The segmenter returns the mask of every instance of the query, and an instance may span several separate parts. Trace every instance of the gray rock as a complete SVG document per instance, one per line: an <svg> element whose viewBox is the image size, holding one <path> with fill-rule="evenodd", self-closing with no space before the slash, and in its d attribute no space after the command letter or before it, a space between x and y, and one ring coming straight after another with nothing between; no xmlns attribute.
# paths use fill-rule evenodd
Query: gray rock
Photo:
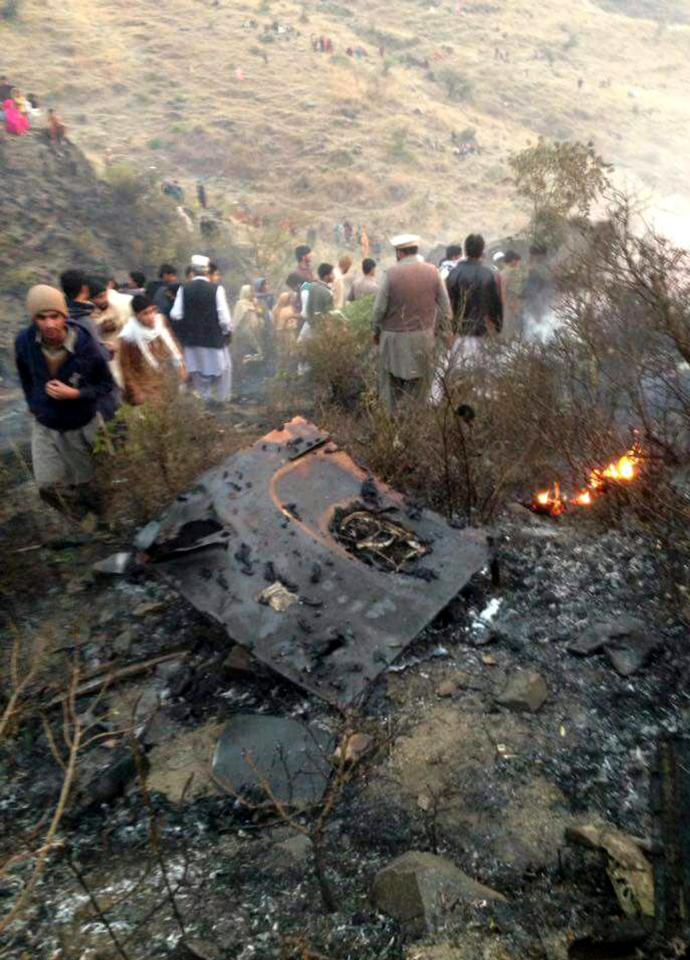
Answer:
<svg viewBox="0 0 690 960"><path fill-rule="evenodd" d="M132 630L128 628L124 628L115 638L111 644L114 653L120 656L125 656L130 652L134 637Z"/></svg>
<svg viewBox="0 0 690 960"><path fill-rule="evenodd" d="M161 525L159 521L152 521L140 530L136 535L134 539L134 544L137 549L145 552L156 540L160 531Z"/></svg>
<svg viewBox="0 0 690 960"><path fill-rule="evenodd" d="M171 956L171 960L220 960L222 955L220 949L210 942L196 939L188 939L179 941Z"/></svg>
<svg viewBox="0 0 690 960"><path fill-rule="evenodd" d="M586 627L577 638L567 645L567 650L575 655L586 657L602 651L607 643L613 639L643 632L645 627L640 619L626 615L615 618L596 620Z"/></svg>
<svg viewBox="0 0 690 960"><path fill-rule="evenodd" d="M273 856L277 864L287 866L304 865L308 862L312 852L312 844L310 838L302 834L296 834L296 835L275 845L272 851Z"/></svg>
<svg viewBox="0 0 690 960"><path fill-rule="evenodd" d="M130 562L132 555L130 552L118 552L92 565L92 570L96 573L109 576L120 576L125 573Z"/></svg>
<svg viewBox="0 0 690 960"><path fill-rule="evenodd" d="M604 651L615 670L623 677L631 676L646 664L651 654L658 645L658 641L641 633L637 633L613 641L605 646Z"/></svg>
<svg viewBox="0 0 690 960"><path fill-rule="evenodd" d="M433 931L442 920L444 914L459 904L482 900L505 901L505 897L496 891L483 885L458 869L450 860L427 852L409 851L396 859L378 873L375 878L372 893L373 900L378 909L408 926L413 932Z"/></svg>
<svg viewBox="0 0 690 960"><path fill-rule="evenodd" d="M272 806L269 794L261 784L267 783L272 794L284 803L296 807L304 807L317 802L323 794L332 768L330 761L334 747L332 737L320 728L313 726L309 727L293 719L254 714L236 714L226 725L217 744L213 759L213 776L219 786L234 796L249 794L254 802Z"/></svg>
<svg viewBox="0 0 690 960"><path fill-rule="evenodd" d="M547 685L541 675L532 671L516 671L509 679L503 691L496 699L499 704L514 710L536 713L548 698L549 692Z"/></svg>

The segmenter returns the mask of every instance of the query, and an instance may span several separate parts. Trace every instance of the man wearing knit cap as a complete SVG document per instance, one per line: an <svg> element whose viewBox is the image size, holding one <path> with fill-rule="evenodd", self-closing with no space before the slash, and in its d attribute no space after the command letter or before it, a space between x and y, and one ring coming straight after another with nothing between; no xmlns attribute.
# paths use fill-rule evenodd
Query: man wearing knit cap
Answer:
<svg viewBox="0 0 690 960"><path fill-rule="evenodd" d="M374 341L379 347L379 397L390 413L394 414L401 399L408 397L424 400L428 396L432 383L437 346L437 336L450 334L451 309L446 288L437 268L418 257L419 237L407 234L394 237L391 242L396 251L397 264L389 269L378 291L374 306Z"/></svg>
<svg viewBox="0 0 690 960"><path fill-rule="evenodd" d="M228 346L232 329L232 320L224 286L210 282L209 276L210 260L207 256L195 255L191 259L192 279L179 287L170 315L174 332L183 348L184 361L195 391L208 403L221 403L230 400L232 381L232 370L230 353Z"/></svg>
<svg viewBox="0 0 690 960"><path fill-rule="evenodd" d="M31 287L27 299L27 310L32 323L17 336L15 343L16 364L24 393L33 420L31 441L34 476L42 499L71 516L79 516L97 508L96 497L90 485L93 475L92 444L101 419L97 412L99 400L111 394L115 386L99 345L83 327L68 320L68 307L62 292L45 284Z"/></svg>

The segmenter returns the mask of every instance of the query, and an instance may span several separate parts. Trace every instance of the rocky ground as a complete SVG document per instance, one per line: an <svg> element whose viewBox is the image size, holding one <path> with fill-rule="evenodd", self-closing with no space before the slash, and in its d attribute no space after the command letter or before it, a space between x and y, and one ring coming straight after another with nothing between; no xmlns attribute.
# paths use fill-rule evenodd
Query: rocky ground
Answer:
<svg viewBox="0 0 690 960"><path fill-rule="evenodd" d="M92 564L128 544L52 530L23 526L11 541L36 548L16 556L32 569L39 589L16 591L12 613L24 634L62 638L52 664L79 647L86 669L172 656L129 682L114 683L100 700L80 699L79 711L103 736L83 757L72 805L60 831L62 840L27 915L6 940L3 956L41 958L204 956L235 958L303 957L456 960L472 957L566 957L569 946L623 916L600 854L565 843L565 829L585 823L610 824L640 839L649 836L648 777L658 737L686 728L686 629L670 606L659 549L635 531L601 531L592 520L542 520L516 505L494 530L500 545L501 587L481 573L376 683L357 723L374 744L326 822L325 870L338 910L324 912L307 839L274 814L255 814L217 787L208 771L222 724L237 713L257 712L298 719L339 735L343 721L321 702L261 669L227 638L140 566L123 577L98 574ZM62 778L38 721L28 721L1 757L4 774L0 804L5 850L16 834L28 835L57 795ZM411 850L440 855L430 872L455 870L442 897L424 899L422 912L410 920L407 887L377 874L395 859ZM133 714L148 755L150 802L145 802L124 740L118 733ZM12 904L22 872L0 881L2 903ZM98 915L77 875L84 878L111 928ZM160 833L160 856L150 844L151 820ZM9 646L12 621L6 616L3 641ZM31 488L19 486L15 494L26 499ZM165 883L174 891L174 910Z"/></svg>

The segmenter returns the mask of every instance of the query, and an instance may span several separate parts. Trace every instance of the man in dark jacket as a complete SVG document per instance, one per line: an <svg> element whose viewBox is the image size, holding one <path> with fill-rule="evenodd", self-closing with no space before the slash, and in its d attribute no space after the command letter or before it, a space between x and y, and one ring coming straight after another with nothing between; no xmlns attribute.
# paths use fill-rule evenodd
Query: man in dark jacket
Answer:
<svg viewBox="0 0 690 960"><path fill-rule="evenodd" d="M68 319L91 335L99 346L103 357L106 362L110 362L112 358L109 347L103 342L97 323L97 308L90 298L91 294L89 284L89 280L82 270L73 268L63 272L60 277L60 283L67 301ZM113 391L103 396L99 400L98 411L106 422L111 420L115 414L120 404L120 396L119 391L116 387Z"/></svg>
<svg viewBox="0 0 690 960"><path fill-rule="evenodd" d="M69 269L60 274L60 283L66 299L69 313L69 319L80 324L98 340L97 330L91 316L95 309L94 305L89 299L89 293L88 278L82 270L76 269Z"/></svg>
<svg viewBox="0 0 690 960"><path fill-rule="evenodd" d="M158 279L148 281L145 286L144 291L145 296L150 300L155 301L158 291L166 287L171 284L178 282L178 272L175 266L169 263L162 263L159 269Z"/></svg>
<svg viewBox="0 0 690 960"><path fill-rule="evenodd" d="M487 266L482 263L485 246L484 237L473 234L468 236L465 242L465 260L459 262L449 275L446 282L453 312L454 329L459 336L477 338L486 337L488 333L500 332L502 325L502 303L495 273Z"/></svg>
<svg viewBox="0 0 690 960"><path fill-rule="evenodd" d="M92 445L101 419L98 413L98 402L113 392L115 385L98 343L84 328L68 320L67 302L60 290L44 285L31 287L27 299L27 310L32 323L17 336L15 343L16 364L26 401L33 418L31 445L34 475L42 499L61 510L73 514L97 509L96 497L90 487L93 474Z"/></svg>

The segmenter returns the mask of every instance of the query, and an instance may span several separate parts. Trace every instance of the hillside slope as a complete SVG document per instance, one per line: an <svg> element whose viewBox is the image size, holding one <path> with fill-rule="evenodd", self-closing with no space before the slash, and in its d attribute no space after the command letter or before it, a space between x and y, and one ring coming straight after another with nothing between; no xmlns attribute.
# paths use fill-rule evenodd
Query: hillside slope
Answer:
<svg viewBox="0 0 690 960"><path fill-rule="evenodd" d="M479 227L494 235L515 229L522 217L508 184L508 154L538 135L589 140L619 169L623 178L657 203L667 196L687 196L684 157L690 129L686 90L690 79L690 28L679 24L690 10L689 0L661 0L633 4L630 12L671 11L661 22L611 11L626 5L579 0L470 2L451 0L321 0L302 4L286 0L215 0L213 6L197 0L131 0L21 0L19 19L2 27L3 71L59 108L70 125L73 137L94 160L126 160L162 176L177 176L192 194L196 177L205 179L212 203L223 213L238 208L303 227L322 224L324 238L342 216L367 224L370 233L418 227L430 241ZM482 153L460 158L454 154L451 133L474 129ZM335 55L313 52L311 37L331 36ZM345 52L360 46L367 52L359 61Z"/></svg>

